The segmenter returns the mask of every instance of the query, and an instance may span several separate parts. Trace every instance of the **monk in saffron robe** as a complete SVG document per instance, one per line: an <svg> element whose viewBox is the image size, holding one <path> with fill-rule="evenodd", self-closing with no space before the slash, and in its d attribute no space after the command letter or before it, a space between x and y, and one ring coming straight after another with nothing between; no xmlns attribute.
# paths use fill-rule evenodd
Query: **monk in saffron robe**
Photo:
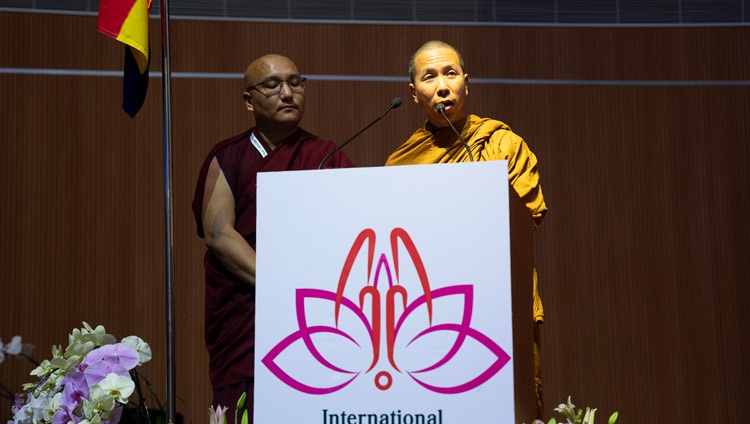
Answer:
<svg viewBox="0 0 750 424"><path fill-rule="evenodd" d="M424 44L413 53L409 61L410 89L413 99L428 115L424 127L417 129L408 140L395 150L388 158L385 165L430 164L498 160L508 160L508 181L525 204L532 217L534 227L540 224L547 210L539 181L536 157L522 138L516 134L503 122L465 113L463 108L468 92L468 76L461 53L450 45L435 39ZM544 321L544 313L537 286L537 272L533 271L533 297L535 386L537 397L537 415L541 420L543 415L542 386L539 357L539 325Z"/></svg>
<svg viewBox="0 0 750 424"><path fill-rule="evenodd" d="M334 143L307 132L298 126L304 111L304 80L293 61L281 55L267 55L252 61L244 75L245 90L243 94L246 109L254 115L256 127L216 144L211 150L201 168L192 206L199 236L204 239L208 249L204 257L205 279L205 340L210 359L209 374L214 394L213 405L229 407L227 416L232 417L238 400L242 393L247 393L245 408L250 411L248 419L252 423L254 369L256 206L256 184L258 172L316 169L324 158L337 147ZM324 167L353 167L353 162L340 151L327 158Z"/></svg>

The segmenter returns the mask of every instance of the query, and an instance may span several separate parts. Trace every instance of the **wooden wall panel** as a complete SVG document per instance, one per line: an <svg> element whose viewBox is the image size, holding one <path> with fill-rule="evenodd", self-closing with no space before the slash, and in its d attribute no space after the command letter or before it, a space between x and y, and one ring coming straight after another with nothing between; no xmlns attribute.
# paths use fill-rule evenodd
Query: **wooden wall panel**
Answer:
<svg viewBox="0 0 750 424"><path fill-rule="evenodd" d="M133 125L116 104L99 104L102 96L118 95L120 83L113 79L57 76L0 75L0 84L4 93L2 158L2 277L5 306L2 315L2 338L6 341L18 333L27 342L37 345L36 359L49 358L52 344L67 346L68 332L86 321L93 325L101 324L119 338L135 333L154 344L156 354L163 357L164 323L164 257L161 203L161 153L158 115L142 116L138 125ZM2 363L3 384L7 375L15 390L23 382L31 381L27 362ZM147 373L157 378L165 372L164 360L149 364ZM3 415L10 418L9 403L3 403Z"/></svg>
<svg viewBox="0 0 750 424"><path fill-rule="evenodd" d="M740 302L748 296L750 232L743 220L750 199L747 141L750 137L749 28L581 28L286 24L174 20L172 24L172 72L241 73L252 57L275 50L295 58L304 73L316 75L404 76L408 54L425 39L442 38L462 49L472 81L468 106L475 113L500 118L524 137L538 156L550 212L536 234L536 254L546 312L543 352L547 414L570 394L576 404L600 407L600 416L618 408L623 422L687 421L708 415L710 421L738 421L748 391L740 378L749 372L744 360L750 353ZM37 358L48 357L51 344L66 344L66 334L83 320L103 324L119 338L134 332L153 345L156 359L145 369L163 395L165 342L161 84L157 55L146 105L132 120L119 107L120 78L0 73L1 113L0 187L1 281L0 335L5 341L17 333L38 346ZM198 168L211 145L252 125L241 103L239 79L175 78L172 83L174 242L178 411L200 423L211 400L203 335L202 243L196 236L190 205ZM377 166L424 118L410 99L406 82L311 80L304 127L340 143L380 114L394 96L402 96L405 104L344 149L360 166ZM0 69L119 70L123 47L96 32L96 17L9 13L0 13ZM570 82L591 80L742 81L743 85L585 85ZM7 360L0 365L0 380L13 388L28 380L26 363ZM511 84L480 84L482 78L528 79ZM153 46L158 56L158 21L152 21ZM538 84L531 80L569 80L568 85ZM9 402L1 401L0 411L9 411Z"/></svg>

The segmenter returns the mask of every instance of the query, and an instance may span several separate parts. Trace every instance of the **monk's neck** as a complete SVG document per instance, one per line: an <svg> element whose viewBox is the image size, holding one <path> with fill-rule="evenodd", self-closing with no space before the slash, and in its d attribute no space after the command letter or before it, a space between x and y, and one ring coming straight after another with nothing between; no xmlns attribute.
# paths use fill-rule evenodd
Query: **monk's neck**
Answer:
<svg viewBox="0 0 750 424"><path fill-rule="evenodd" d="M437 126L428 120L425 124L425 129L430 132L434 133L442 131L446 131L452 133L453 131L448 123L442 122L440 126ZM468 115L464 115L463 117L459 119L452 123L453 127L460 133L464 133L470 120L468 119Z"/></svg>
<svg viewBox="0 0 750 424"><path fill-rule="evenodd" d="M295 127L291 129L273 129L271 130L258 128L258 132L264 141L273 149L290 136L298 129Z"/></svg>

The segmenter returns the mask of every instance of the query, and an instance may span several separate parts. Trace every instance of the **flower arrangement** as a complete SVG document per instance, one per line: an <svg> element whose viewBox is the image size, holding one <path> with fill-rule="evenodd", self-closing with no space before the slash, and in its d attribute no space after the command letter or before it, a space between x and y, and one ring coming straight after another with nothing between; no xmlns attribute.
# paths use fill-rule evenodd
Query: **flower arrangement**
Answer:
<svg viewBox="0 0 750 424"><path fill-rule="evenodd" d="M152 356L150 345L137 336L127 336L119 342L101 326L94 328L84 321L82 329L74 329L69 336L69 343L65 351L59 346L52 347L52 359L42 361L30 374L39 378L36 382L23 384L23 393L16 395L12 409L13 417L7 424L65 424L71 422L79 424L118 424L124 407L138 384L137 367L149 361Z"/></svg>
<svg viewBox="0 0 750 424"><path fill-rule="evenodd" d="M247 393L245 391L239 398L236 406L234 420L234 424L248 424L249 420L249 411L244 407L246 400ZM219 405L215 407L209 407L209 424L227 424L227 416L228 407ZM238 415L239 411L242 411L241 421L238 421Z"/></svg>
<svg viewBox="0 0 750 424"><path fill-rule="evenodd" d="M554 410L562 415L567 420L561 424L594 424L595 414L597 410L596 408L592 409L588 407L586 408L585 412L580 409L576 410L574 404L572 404L571 397L569 396L566 404L560 404ZM618 412L615 412L609 417L608 424L615 424L618 417ZM548 424L557 424L557 421L552 417L548 422ZM540 420L535 420L533 424L544 424L544 422Z"/></svg>

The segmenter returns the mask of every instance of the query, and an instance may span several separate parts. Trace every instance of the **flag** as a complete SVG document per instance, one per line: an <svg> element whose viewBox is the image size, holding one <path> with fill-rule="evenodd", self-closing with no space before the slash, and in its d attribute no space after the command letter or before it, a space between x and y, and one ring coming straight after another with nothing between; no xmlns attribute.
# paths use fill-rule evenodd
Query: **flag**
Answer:
<svg viewBox="0 0 750 424"><path fill-rule="evenodd" d="M150 59L148 28L151 0L99 0L98 31L125 44L125 55L123 89L123 108L131 117L135 116L144 103L148 84L148 71Z"/></svg>

